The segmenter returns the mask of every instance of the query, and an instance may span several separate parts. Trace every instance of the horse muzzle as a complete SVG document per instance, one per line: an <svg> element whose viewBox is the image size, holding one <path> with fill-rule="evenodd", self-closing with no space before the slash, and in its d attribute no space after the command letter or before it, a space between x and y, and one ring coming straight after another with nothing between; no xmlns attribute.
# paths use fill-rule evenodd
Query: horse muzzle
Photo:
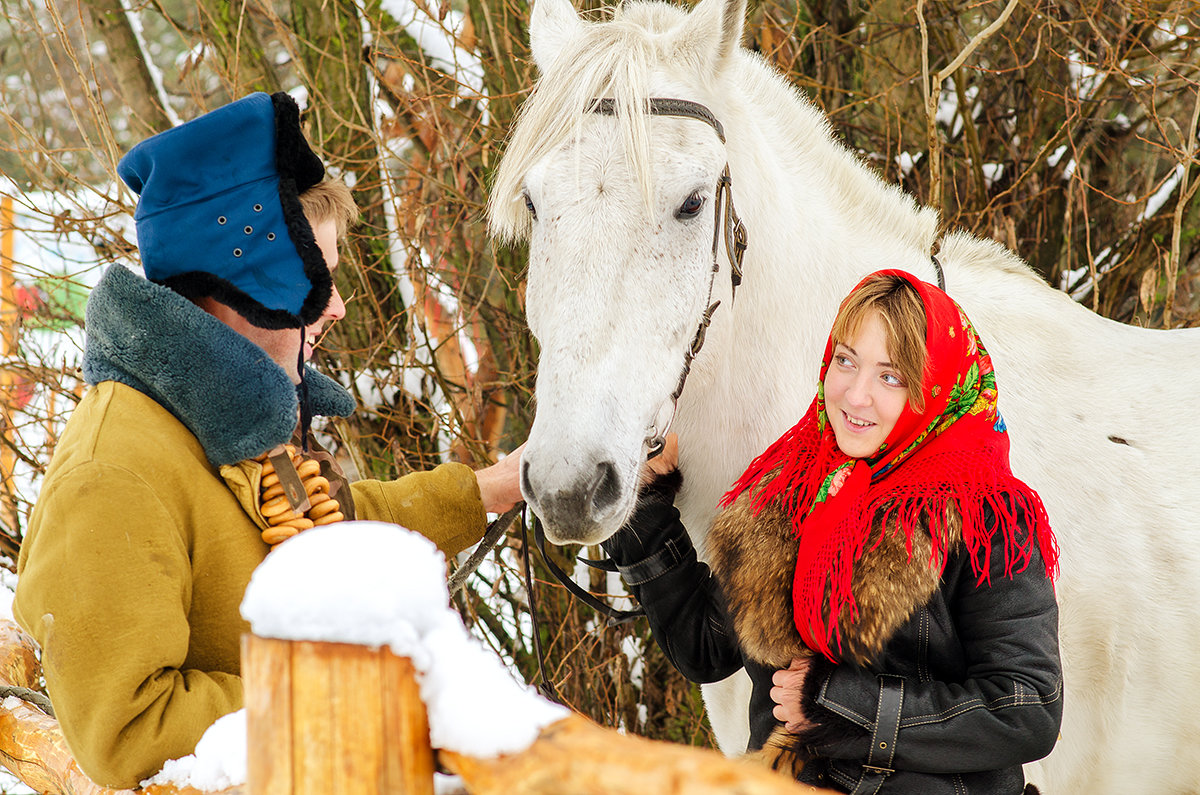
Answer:
<svg viewBox="0 0 1200 795"><path fill-rule="evenodd" d="M521 486L526 501L545 526L547 539L556 544L570 543L593 544L610 537L621 526L629 511L628 486L615 463L609 460L591 461L579 467L576 472L563 472L561 468L547 468L539 466L539 458L530 456L527 451L522 457Z"/></svg>

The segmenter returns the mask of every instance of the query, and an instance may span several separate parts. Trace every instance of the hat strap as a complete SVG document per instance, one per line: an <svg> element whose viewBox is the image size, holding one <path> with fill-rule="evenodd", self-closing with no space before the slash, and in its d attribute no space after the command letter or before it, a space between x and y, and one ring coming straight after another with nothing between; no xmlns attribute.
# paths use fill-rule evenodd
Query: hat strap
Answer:
<svg viewBox="0 0 1200 795"><path fill-rule="evenodd" d="M299 429L301 440L302 452L306 455L309 451L309 434L312 421L312 411L308 391L308 384L305 378L305 369L304 349L306 328L302 325L299 330L300 336L300 344L298 354L297 370L299 378L298 393L300 413L300 424Z"/></svg>

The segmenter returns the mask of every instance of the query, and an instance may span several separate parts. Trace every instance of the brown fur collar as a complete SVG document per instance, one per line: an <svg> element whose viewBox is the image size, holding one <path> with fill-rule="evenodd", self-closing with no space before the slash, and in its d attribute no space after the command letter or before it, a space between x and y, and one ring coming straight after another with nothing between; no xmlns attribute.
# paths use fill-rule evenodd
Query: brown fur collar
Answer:
<svg viewBox="0 0 1200 795"><path fill-rule="evenodd" d="M719 514L706 540L707 559L727 598L734 628L746 655L770 667L787 668L793 658L813 654L801 639L793 620L792 589L798 546L791 519L776 504L766 508L756 517L751 513L748 492ZM839 617L842 659L865 665L875 659L893 636L920 606L925 605L939 586L941 563L931 564L932 543L925 527L913 533L911 559L903 533L894 527L886 534L877 520L866 550L855 566L851 587L858 607L858 620L851 623L848 609ZM956 510L950 509L946 550L954 550L961 541L961 521Z"/></svg>

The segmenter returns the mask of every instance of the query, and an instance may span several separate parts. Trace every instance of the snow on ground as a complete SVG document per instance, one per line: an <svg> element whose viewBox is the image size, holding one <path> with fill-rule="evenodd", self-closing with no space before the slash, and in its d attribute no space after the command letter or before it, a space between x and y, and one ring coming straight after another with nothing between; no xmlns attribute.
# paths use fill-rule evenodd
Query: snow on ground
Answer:
<svg viewBox="0 0 1200 795"><path fill-rule="evenodd" d="M15 563L7 557L0 557L0 618L14 621L12 606L18 576L9 569L15 569Z"/></svg>
<svg viewBox="0 0 1200 795"><path fill-rule="evenodd" d="M245 783L247 763L246 728L246 714L244 709L223 716L213 723L198 742L194 753L177 760L168 760L161 771L153 777L140 783L144 787L153 784L185 784L201 790L218 790Z"/></svg>
<svg viewBox="0 0 1200 795"><path fill-rule="evenodd" d="M0 767L0 795L36 795L35 791L30 788L2 767Z"/></svg>

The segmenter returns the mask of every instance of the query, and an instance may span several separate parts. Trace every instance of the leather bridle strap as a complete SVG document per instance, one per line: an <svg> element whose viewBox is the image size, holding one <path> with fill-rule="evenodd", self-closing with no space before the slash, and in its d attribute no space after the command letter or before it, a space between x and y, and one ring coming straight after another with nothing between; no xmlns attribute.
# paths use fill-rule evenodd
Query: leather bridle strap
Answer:
<svg viewBox="0 0 1200 795"><path fill-rule="evenodd" d="M655 97L647 99L647 112L651 115L689 117L706 123L713 127L722 143L726 142L723 127L719 121L706 106L689 100ZM597 98L588 110L604 115L616 115L616 104L613 98Z"/></svg>
<svg viewBox="0 0 1200 795"><path fill-rule="evenodd" d="M683 390L693 360L703 346L708 326L720 301L709 303L716 274L719 270L719 245L723 233L731 272L732 293L742 281L742 262L747 243L746 230L735 210L732 198L732 180L727 164L717 182L715 196L712 265L705 310L691 344L686 351L682 369L675 391L671 394L672 413ZM645 614L642 609L620 610L608 605L580 586L552 560L545 550L545 536L539 520L535 519L533 530L534 542L549 572L578 599L607 617L610 625L627 622ZM723 127L707 107L692 101L668 98L650 98L647 104L647 113L696 119L710 125L724 144L725 140ZM651 428L647 438L650 459L662 452L670 423L669 419L664 429ZM589 108L590 112L616 116L615 102L610 98L594 99ZM611 561L596 561L579 558L586 565L609 571L616 570ZM528 567L528 554L526 550L526 585L532 612L534 603L533 586ZM543 689L549 691L550 684L544 670L541 670ZM542 657L540 648L535 651L541 669ZM536 627L537 617L530 615Z"/></svg>
<svg viewBox="0 0 1200 795"><path fill-rule="evenodd" d="M565 572L557 565L545 549L545 537L541 521L535 517L534 529L534 538L535 544L548 570L564 587L578 599L608 618L608 625L613 626L631 621L643 615L644 611L640 607L630 610L621 610L604 603L591 593L580 586ZM609 561L595 561L579 558L578 560L592 567L608 571L615 571L617 566Z"/></svg>
<svg viewBox="0 0 1200 795"><path fill-rule="evenodd" d="M710 302L715 275L719 270L718 251L723 233L730 270L731 294L736 298L736 290L743 280L742 262L747 245L747 232L736 212L732 196L732 179L727 163L717 181L714 200L714 225L712 249L713 262L708 291L707 305L691 344L685 352L684 361L676 388L670 397L671 413L664 427L650 426L647 437L648 459L661 453L693 360L702 348L708 327L720 301ZM711 126L722 143L726 142L723 127L715 116L706 106L689 100L657 97L647 99L646 112L652 115L683 117L701 121ZM589 111L605 115L617 115L616 104L612 98L599 98L592 101Z"/></svg>

